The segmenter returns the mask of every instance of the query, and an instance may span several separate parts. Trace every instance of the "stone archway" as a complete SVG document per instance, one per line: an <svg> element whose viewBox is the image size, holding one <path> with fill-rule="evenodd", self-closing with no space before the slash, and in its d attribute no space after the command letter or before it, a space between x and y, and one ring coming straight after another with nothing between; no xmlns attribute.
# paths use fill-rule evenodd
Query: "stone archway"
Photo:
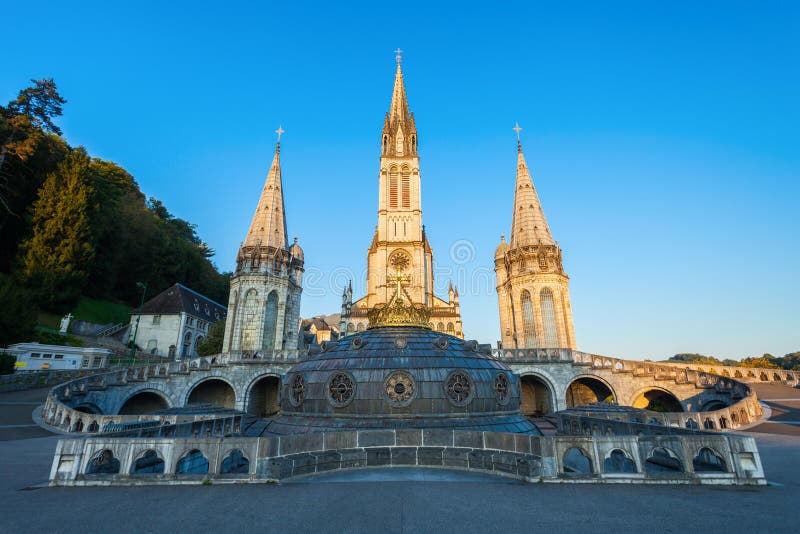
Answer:
<svg viewBox="0 0 800 534"><path fill-rule="evenodd" d="M279 414L280 409L280 395L281 381L279 377L274 375L268 375L256 378L249 388L246 400L247 413L260 417L268 417Z"/></svg>
<svg viewBox="0 0 800 534"><path fill-rule="evenodd" d="M613 402L617 399L611 387L604 381L598 378L589 376L581 376L572 381L566 389L566 400L567 408L571 408L597 402Z"/></svg>
<svg viewBox="0 0 800 534"><path fill-rule="evenodd" d="M520 410L523 415L540 417L554 413L554 402L553 391L549 384L544 379L539 376L531 374L527 374L519 377L520 383L520 395L521 397Z"/></svg>
<svg viewBox="0 0 800 534"><path fill-rule="evenodd" d="M666 390L658 388L647 388L632 397L631 407L643 409L659 412L683 412L684 410L680 400L673 394Z"/></svg>
<svg viewBox="0 0 800 534"><path fill-rule="evenodd" d="M215 378L211 377L201 381L191 388L187 397L186 404L210 404L217 407L231 409L235 409L236 395L234 389L228 382L220 378Z"/></svg>
<svg viewBox="0 0 800 534"><path fill-rule="evenodd" d="M130 396L122 405L118 413L120 415L139 415L151 413L169 408L169 402L162 394L149 390L140 391Z"/></svg>

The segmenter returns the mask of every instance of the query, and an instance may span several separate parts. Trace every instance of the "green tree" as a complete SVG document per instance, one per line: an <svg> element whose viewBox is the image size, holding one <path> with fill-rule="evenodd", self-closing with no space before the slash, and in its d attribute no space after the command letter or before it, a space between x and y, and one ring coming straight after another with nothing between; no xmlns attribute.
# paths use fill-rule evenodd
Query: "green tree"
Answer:
<svg viewBox="0 0 800 534"><path fill-rule="evenodd" d="M0 146L0 208L10 212L10 205L7 196L13 184L11 176L2 172L7 158L14 155L24 162L35 153L41 139L47 132L60 135L62 131L53 123L53 118L62 115L62 105L67 102L58 93L54 79L31 80L34 85L20 91L16 99L0 110L1 121L0 126L0 138L3 142Z"/></svg>
<svg viewBox="0 0 800 534"><path fill-rule="evenodd" d="M222 352L222 347L226 323L226 319L221 319L213 324L209 329L207 338L197 347L197 353L201 356L206 356Z"/></svg>
<svg viewBox="0 0 800 534"><path fill-rule="evenodd" d="M91 160L84 149L80 148L71 152L58 166L41 187L37 201L33 204L32 221L32 235L23 245L24 257L21 269L29 287L36 292L38 301L42 307L51 311L63 312L75 305L86 284L91 263L95 255L91 222L94 209L93 189L91 185Z"/></svg>
<svg viewBox="0 0 800 534"><path fill-rule="evenodd" d="M13 279L7 275L0 274L0 346L6 346L13 343L31 341L34 337L34 331L37 320L38 311L31 295Z"/></svg>
<svg viewBox="0 0 800 534"><path fill-rule="evenodd" d="M779 368L780 366L775 363L775 358L769 354L765 354L760 357L752 357L744 358L739 364L740 367L753 368Z"/></svg>
<svg viewBox="0 0 800 534"><path fill-rule="evenodd" d="M0 353L0 375L5 375L10 374L14 372L15 368L16 357L14 355L6 353Z"/></svg>

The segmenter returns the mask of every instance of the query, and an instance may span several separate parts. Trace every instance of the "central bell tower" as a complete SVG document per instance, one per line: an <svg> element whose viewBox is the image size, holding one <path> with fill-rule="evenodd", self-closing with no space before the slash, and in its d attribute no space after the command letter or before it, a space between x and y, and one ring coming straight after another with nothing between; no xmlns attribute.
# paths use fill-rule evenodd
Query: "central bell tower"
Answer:
<svg viewBox="0 0 800 534"><path fill-rule="evenodd" d="M390 107L385 117L381 135L381 151L379 176L378 223L368 257L368 306L380 303L388 303L393 296L391 284L386 283L386 277L398 273L410 276L410 281L402 288L412 302L432 306L433 281L432 276L432 253L425 237L422 222L420 171L417 131L413 114L409 110L401 65L401 58L398 53L394 85Z"/></svg>
<svg viewBox="0 0 800 534"><path fill-rule="evenodd" d="M397 287L389 281L400 276L404 281L401 290L402 300L431 309L429 328L463 338L463 333L457 289L451 286L447 300L434 296L433 253L422 222L420 161L418 151L418 138L414 115L409 110L400 57L398 49L395 77L390 106L383 122L380 147L380 166L378 176L378 220L368 252L367 261L367 282L366 295L353 303L351 290L348 286L343 294L340 330L349 334L366 329L368 325L368 312L376 306L389 304L395 296Z"/></svg>

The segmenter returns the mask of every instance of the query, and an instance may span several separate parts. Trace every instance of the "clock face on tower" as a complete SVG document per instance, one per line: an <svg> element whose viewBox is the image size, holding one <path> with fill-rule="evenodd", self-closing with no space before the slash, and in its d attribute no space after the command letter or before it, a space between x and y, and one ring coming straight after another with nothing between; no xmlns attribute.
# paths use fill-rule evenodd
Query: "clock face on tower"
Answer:
<svg viewBox="0 0 800 534"><path fill-rule="evenodd" d="M389 262L391 266L397 271L405 271L410 267L411 263L411 258L406 252L402 251L397 251L391 255Z"/></svg>

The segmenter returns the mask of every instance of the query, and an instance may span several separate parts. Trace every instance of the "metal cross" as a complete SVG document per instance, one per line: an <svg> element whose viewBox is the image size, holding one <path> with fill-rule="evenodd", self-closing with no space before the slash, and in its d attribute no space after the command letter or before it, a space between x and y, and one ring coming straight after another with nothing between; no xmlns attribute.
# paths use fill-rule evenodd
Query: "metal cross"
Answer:
<svg viewBox="0 0 800 534"><path fill-rule="evenodd" d="M411 275L404 275L399 272L394 276L389 275L386 279L387 283L391 283L396 282L397 289L396 290L396 297L402 300L402 283L411 281Z"/></svg>
<svg viewBox="0 0 800 534"><path fill-rule="evenodd" d="M522 129L523 128L519 127L518 123L515 123L515 127L513 129L517 134L518 138L518 142L520 142L520 132Z"/></svg>
<svg viewBox="0 0 800 534"><path fill-rule="evenodd" d="M286 132L282 129L282 126L278 126L280 127L274 132L278 134L278 142L280 142L281 135Z"/></svg>
<svg viewBox="0 0 800 534"><path fill-rule="evenodd" d="M394 51L396 55L396 60L399 65L402 61L402 55L401 55L403 51L399 47Z"/></svg>

